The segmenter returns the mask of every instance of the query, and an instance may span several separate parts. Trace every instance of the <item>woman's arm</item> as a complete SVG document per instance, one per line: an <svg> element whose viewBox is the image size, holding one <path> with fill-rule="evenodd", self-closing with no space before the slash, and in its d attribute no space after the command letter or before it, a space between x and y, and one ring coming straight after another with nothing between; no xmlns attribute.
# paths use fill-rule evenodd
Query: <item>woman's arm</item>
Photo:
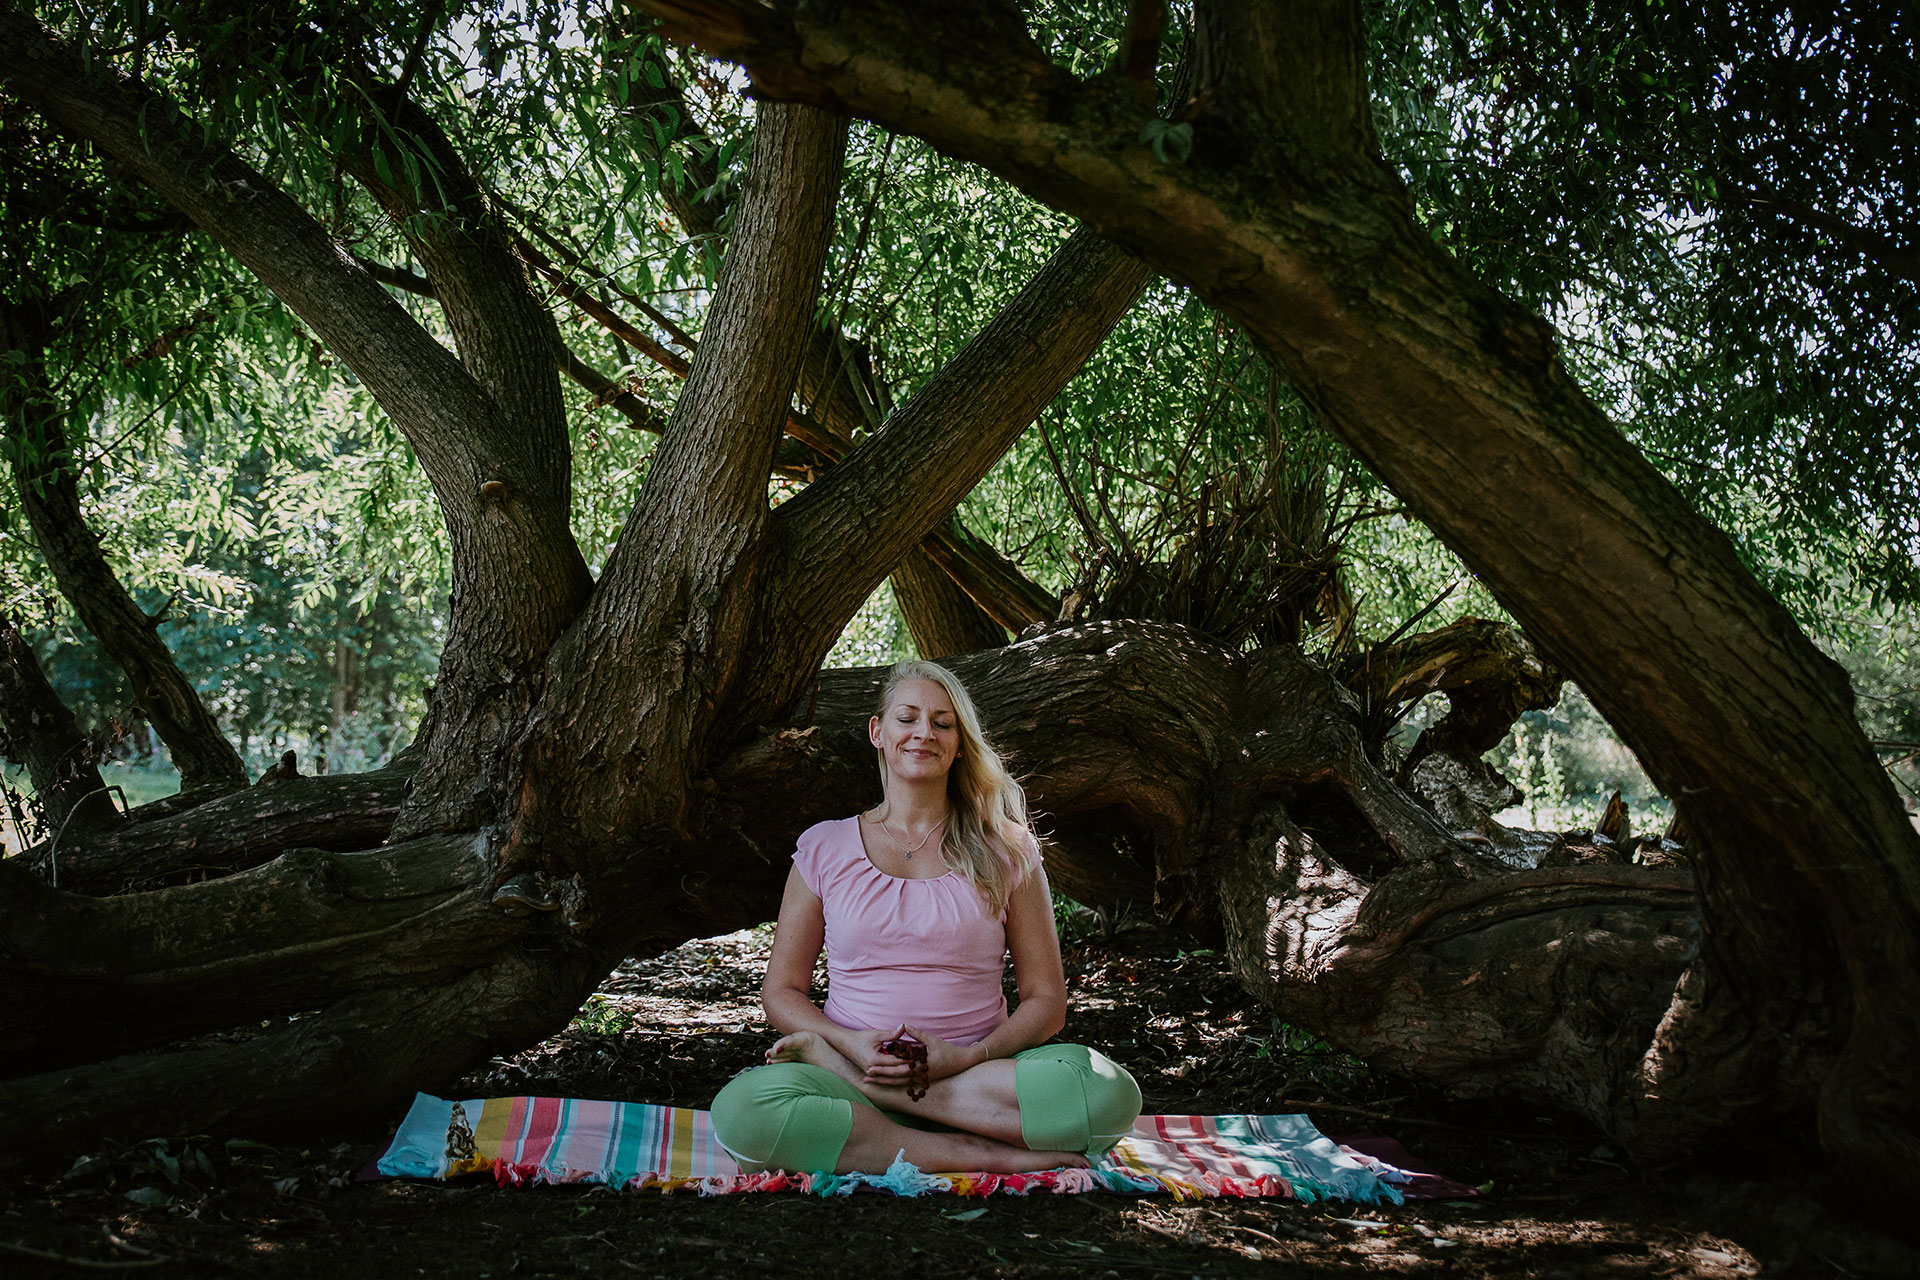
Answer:
<svg viewBox="0 0 1920 1280"><path fill-rule="evenodd" d="M830 1032L838 1029L810 999L813 974L824 944L824 912L821 900L808 888L797 867L790 871L777 921L775 937L762 988L763 1008L770 1024L783 1035L810 1030L831 1037Z"/></svg>
<svg viewBox="0 0 1920 1280"><path fill-rule="evenodd" d="M808 888L797 867L790 872L776 927L776 934L762 989L763 1008L770 1024L785 1036L807 1031L817 1035L872 1080L905 1080L908 1070L906 1062L881 1052L878 1046L896 1033L892 1030L869 1030L846 1028L830 1020L810 996L815 966L824 944L824 910L821 900Z"/></svg>

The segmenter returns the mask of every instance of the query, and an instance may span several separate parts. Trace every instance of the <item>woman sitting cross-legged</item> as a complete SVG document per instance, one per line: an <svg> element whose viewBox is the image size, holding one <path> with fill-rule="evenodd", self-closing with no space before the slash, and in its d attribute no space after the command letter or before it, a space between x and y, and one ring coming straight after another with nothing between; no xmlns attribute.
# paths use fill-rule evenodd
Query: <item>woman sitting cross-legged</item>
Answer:
<svg viewBox="0 0 1920 1280"><path fill-rule="evenodd" d="M923 1170L1019 1172L1088 1164L1128 1133L1140 1109L1140 1091L1127 1071L1097 1051L1071 1044L1044 1044L1064 1026L1067 993L1048 887L1020 788L983 737L972 702L953 674L930 662L907 662L892 668L868 731L879 756L885 799L873 811L812 827L799 837L763 990L765 1014L782 1036L767 1053L768 1065L744 1071L726 1085L712 1103L714 1134L747 1170L884 1172L900 1153ZM824 1010L809 999L813 969L824 944L830 980ZM1011 1016L1001 987L1008 953L1014 964L1020 1002Z"/></svg>

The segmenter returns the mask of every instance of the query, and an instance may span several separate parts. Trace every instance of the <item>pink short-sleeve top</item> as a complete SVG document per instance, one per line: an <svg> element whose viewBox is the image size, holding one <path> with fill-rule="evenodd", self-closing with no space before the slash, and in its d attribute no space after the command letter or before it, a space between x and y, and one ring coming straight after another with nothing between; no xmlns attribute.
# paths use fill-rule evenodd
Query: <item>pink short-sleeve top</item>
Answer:
<svg viewBox="0 0 1920 1280"><path fill-rule="evenodd" d="M805 884L823 903L828 974L827 1018L844 1027L891 1030L905 1022L964 1046L983 1038L1009 1016L1002 986L1007 948L1004 912L995 917L974 885L957 871L930 879L905 879L879 871L866 856L857 817L817 824L801 834L793 860Z"/></svg>

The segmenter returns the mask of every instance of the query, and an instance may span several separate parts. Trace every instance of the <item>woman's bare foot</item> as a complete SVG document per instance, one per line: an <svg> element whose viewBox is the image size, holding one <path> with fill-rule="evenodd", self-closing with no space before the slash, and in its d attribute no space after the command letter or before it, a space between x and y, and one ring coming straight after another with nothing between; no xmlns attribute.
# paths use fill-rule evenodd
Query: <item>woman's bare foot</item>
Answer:
<svg viewBox="0 0 1920 1280"><path fill-rule="evenodd" d="M1029 1173L1065 1167L1088 1168L1088 1160L1080 1153L1060 1151L1036 1151L983 1135L963 1131L943 1132L917 1130L898 1124L880 1112L856 1108L851 1131L835 1171L883 1174L899 1153L924 1172L988 1172L1004 1174Z"/></svg>
<svg viewBox="0 0 1920 1280"><path fill-rule="evenodd" d="M849 1060L817 1033L808 1030L783 1036L766 1053L766 1062L804 1062L832 1072L858 1087L862 1084L862 1073Z"/></svg>

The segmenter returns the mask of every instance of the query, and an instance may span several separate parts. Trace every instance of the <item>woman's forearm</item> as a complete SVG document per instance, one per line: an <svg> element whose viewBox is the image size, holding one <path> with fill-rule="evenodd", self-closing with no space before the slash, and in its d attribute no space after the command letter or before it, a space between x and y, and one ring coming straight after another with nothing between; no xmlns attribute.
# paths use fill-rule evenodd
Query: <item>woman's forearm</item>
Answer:
<svg viewBox="0 0 1920 1280"><path fill-rule="evenodd" d="M981 1061L1007 1057L1044 1043L1058 1033L1064 1026L1067 1001L1064 994L1056 995L1049 993L1023 998L1008 1020L970 1047L982 1053Z"/></svg>
<svg viewBox="0 0 1920 1280"><path fill-rule="evenodd" d="M783 1035L806 1031L814 1032L845 1053L846 1049L841 1040L848 1030L831 1020L805 993L789 987L763 989L763 1009L770 1024Z"/></svg>

